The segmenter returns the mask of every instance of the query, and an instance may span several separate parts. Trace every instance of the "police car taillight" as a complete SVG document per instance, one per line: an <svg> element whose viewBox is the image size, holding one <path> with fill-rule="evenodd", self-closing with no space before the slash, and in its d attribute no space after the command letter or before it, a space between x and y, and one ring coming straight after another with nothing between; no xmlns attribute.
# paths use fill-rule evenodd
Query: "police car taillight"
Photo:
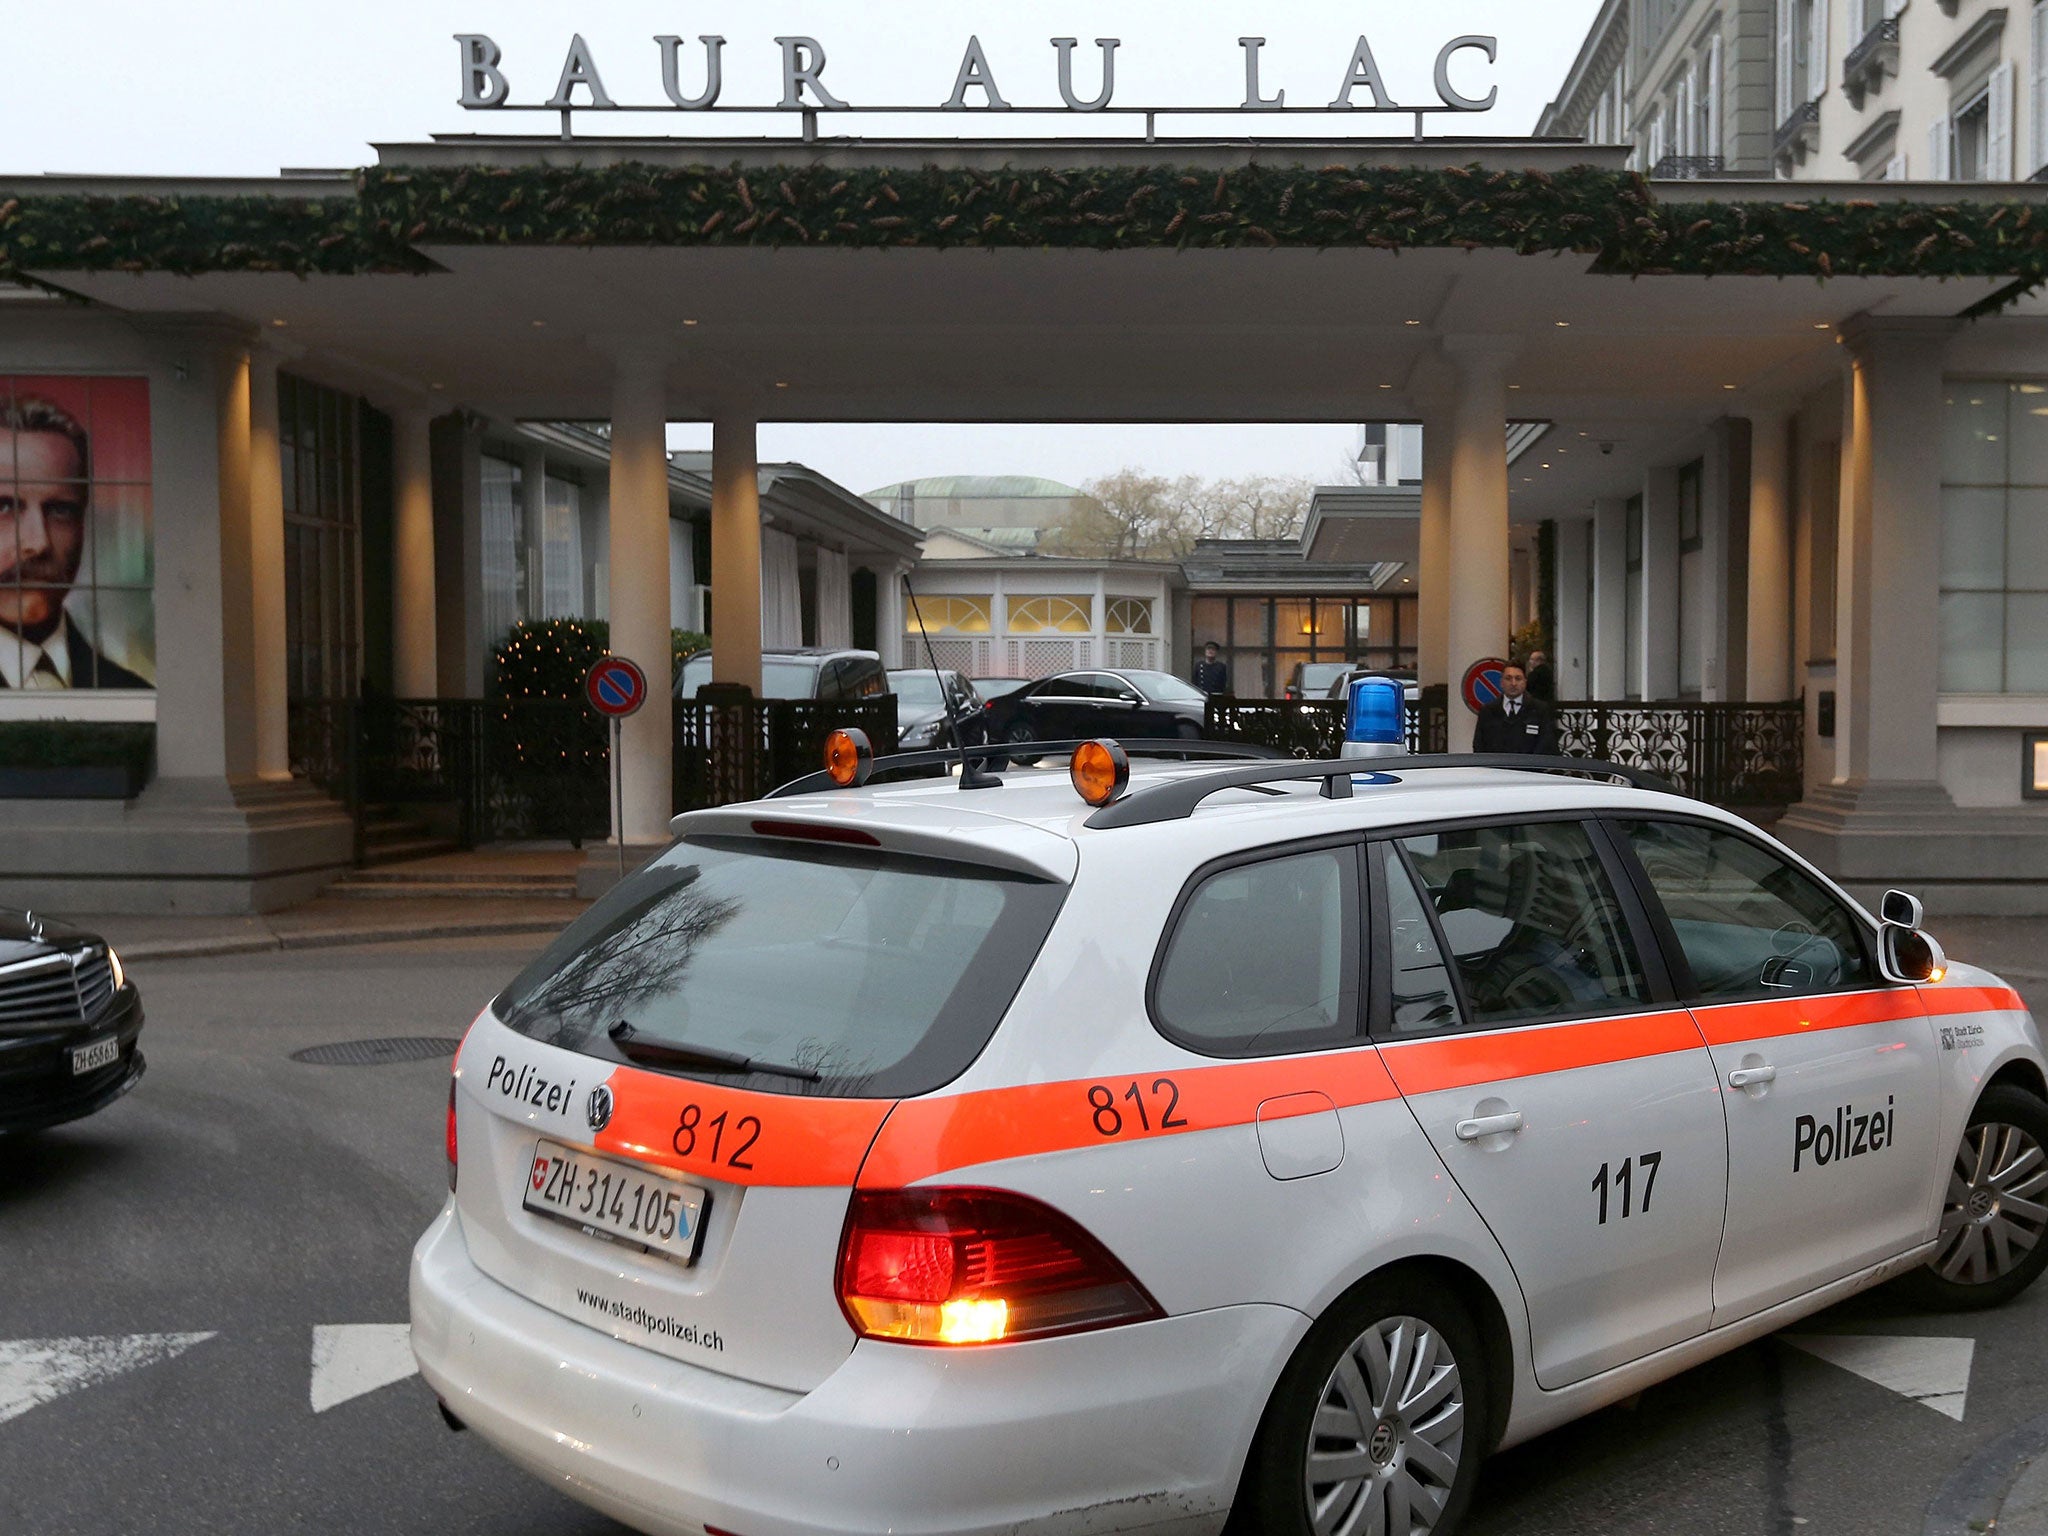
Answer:
<svg viewBox="0 0 2048 1536"><path fill-rule="evenodd" d="M445 1126L445 1147L448 1166L448 1182L451 1193L457 1188L458 1150L456 1104L456 1082L451 1078Z"/></svg>
<svg viewBox="0 0 2048 1536"><path fill-rule="evenodd" d="M861 1336L937 1345L987 1344L1082 1331L1155 1318L1164 1315L1139 1283L1094 1237L1064 1215L1034 1200L1008 1192L965 1187L854 1193L840 1256L838 1295L848 1319Z"/></svg>

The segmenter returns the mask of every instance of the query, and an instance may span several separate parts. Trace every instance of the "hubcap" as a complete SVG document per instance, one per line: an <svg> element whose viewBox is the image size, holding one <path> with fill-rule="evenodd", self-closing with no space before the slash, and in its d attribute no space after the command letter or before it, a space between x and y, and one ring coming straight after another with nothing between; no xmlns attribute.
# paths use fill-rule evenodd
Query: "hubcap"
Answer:
<svg viewBox="0 0 2048 1536"><path fill-rule="evenodd" d="M1378 1321L1354 1341L1339 1360L1319 1398L1303 1470L1308 1513L1317 1536L1418 1536L1433 1531L1455 1484L1462 1455L1465 1405L1459 1366L1441 1335L1418 1318L1396 1317Z"/></svg>
<svg viewBox="0 0 2048 1536"><path fill-rule="evenodd" d="M1942 1278L1962 1284L1984 1284L2007 1275L2026 1259L2048 1229L2048 1156L2026 1131L1999 1122L1973 1126L1964 1135L1951 1175L1941 1227L1943 1245L1932 1264Z"/></svg>

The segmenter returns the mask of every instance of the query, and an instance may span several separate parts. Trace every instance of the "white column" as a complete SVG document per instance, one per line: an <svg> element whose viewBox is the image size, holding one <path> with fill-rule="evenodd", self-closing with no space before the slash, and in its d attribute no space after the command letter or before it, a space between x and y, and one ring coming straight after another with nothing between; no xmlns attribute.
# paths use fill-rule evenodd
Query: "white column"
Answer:
<svg viewBox="0 0 2048 1536"><path fill-rule="evenodd" d="M761 592L762 544L756 422L752 417L734 414L719 417L713 423L711 534L712 650L714 681L743 684L758 694L761 688L762 612Z"/></svg>
<svg viewBox="0 0 2048 1536"><path fill-rule="evenodd" d="M1626 546L1627 503L1625 498L1603 498L1595 502L1593 533L1593 591L1589 696L1595 700L1612 701L1628 696L1626 620L1627 553Z"/></svg>
<svg viewBox="0 0 2048 1536"><path fill-rule="evenodd" d="M1643 594L1636 648L1642 673L1638 680L1645 701L1675 700L1679 690L1679 574L1678 471L1676 467L1653 469L1646 475L1641 550Z"/></svg>
<svg viewBox="0 0 2048 1536"><path fill-rule="evenodd" d="M623 352L616 358L611 410L610 519L610 632L612 653L636 662L648 676L648 702L622 724L621 737L623 784L617 835L629 844L665 844L672 810L672 722L669 632L668 483L665 437L666 395L664 358L656 351Z"/></svg>
<svg viewBox="0 0 2048 1536"><path fill-rule="evenodd" d="M1939 593L1943 358L1954 327L1946 321L1868 322L1845 331L1854 359L1849 416L1837 589L1837 781L1855 786L1880 782L1931 787L1938 779L1936 710L1939 685Z"/></svg>
<svg viewBox="0 0 2048 1536"><path fill-rule="evenodd" d="M255 772L263 778L285 779L290 777L288 738L288 688L284 511L279 432L278 355L260 346L249 354L249 450L250 666L254 711Z"/></svg>
<svg viewBox="0 0 2048 1536"><path fill-rule="evenodd" d="M1775 702L1792 698L1792 582L1794 562L1793 524L1789 479L1788 417L1781 410L1752 410L1751 421L1746 656L1747 674L1740 697L1752 702Z"/></svg>
<svg viewBox="0 0 2048 1536"><path fill-rule="evenodd" d="M537 445L527 445L521 453L521 538L525 554L524 590L521 595L521 607L527 619L538 620L549 616L545 611L545 501L546 451Z"/></svg>
<svg viewBox="0 0 2048 1536"><path fill-rule="evenodd" d="M1450 542L1459 563L1455 581L1450 583L1447 636L1452 688L1474 660L1504 654L1510 638L1508 480L1506 457L1506 372L1513 354L1498 342L1455 340L1445 343L1457 370L1458 383L1452 415ZM1476 717L1455 697L1449 710L1449 748L1453 752L1470 752Z"/></svg>
<svg viewBox="0 0 2048 1536"><path fill-rule="evenodd" d="M251 776L256 770L256 711L252 659L254 644L250 540L250 451L251 367L249 349L235 345L221 356L216 374L220 527L221 665L224 768L229 779ZM173 670L176 658L159 656L159 672Z"/></svg>
<svg viewBox="0 0 2048 1536"><path fill-rule="evenodd" d="M1555 562L1557 634L1552 637L1551 661L1559 700L1588 698L1591 612L1588 601L1591 523L1587 521L1559 521L1555 526L1556 552Z"/></svg>
<svg viewBox="0 0 2048 1536"><path fill-rule="evenodd" d="M1422 478L1417 581L1418 603L1418 682L1424 687L1452 683L1449 633L1451 550L1450 516L1451 498L1451 465L1454 434L1449 397L1441 395L1423 399Z"/></svg>
<svg viewBox="0 0 2048 1536"><path fill-rule="evenodd" d="M423 404L404 404L392 411L394 493L392 535L393 597L392 617L393 689L399 698L432 698L438 693L436 566L433 517L431 410Z"/></svg>

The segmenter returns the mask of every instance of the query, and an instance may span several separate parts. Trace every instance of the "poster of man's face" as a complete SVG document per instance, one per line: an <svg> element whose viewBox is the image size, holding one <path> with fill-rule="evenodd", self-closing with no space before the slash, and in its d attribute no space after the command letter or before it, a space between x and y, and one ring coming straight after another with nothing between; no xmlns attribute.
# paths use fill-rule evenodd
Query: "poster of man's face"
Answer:
<svg viewBox="0 0 2048 1536"><path fill-rule="evenodd" d="M0 376L0 690L149 690L155 675L147 380L126 377Z"/></svg>

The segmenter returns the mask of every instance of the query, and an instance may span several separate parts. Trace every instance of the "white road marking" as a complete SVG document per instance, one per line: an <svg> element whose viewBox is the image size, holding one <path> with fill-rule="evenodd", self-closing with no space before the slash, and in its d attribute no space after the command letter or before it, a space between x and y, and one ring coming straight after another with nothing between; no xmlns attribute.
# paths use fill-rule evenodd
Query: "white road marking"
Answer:
<svg viewBox="0 0 2048 1536"><path fill-rule="evenodd" d="M313 1331L310 1401L316 1414L417 1373L407 1324L317 1325Z"/></svg>
<svg viewBox="0 0 2048 1536"><path fill-rule="evenodd" d="M214 1336L212 1331L114 1336L0 1340L0 1423L64 1394L173 1357Z"/></svg>
<svg viewBox="0 0 2048 1536"><path fill-rule="evenodd" d="M1782 1341L1960 1422L1964 1419L1975 1341L1969 1338L1780 1334Z"/></svg>

